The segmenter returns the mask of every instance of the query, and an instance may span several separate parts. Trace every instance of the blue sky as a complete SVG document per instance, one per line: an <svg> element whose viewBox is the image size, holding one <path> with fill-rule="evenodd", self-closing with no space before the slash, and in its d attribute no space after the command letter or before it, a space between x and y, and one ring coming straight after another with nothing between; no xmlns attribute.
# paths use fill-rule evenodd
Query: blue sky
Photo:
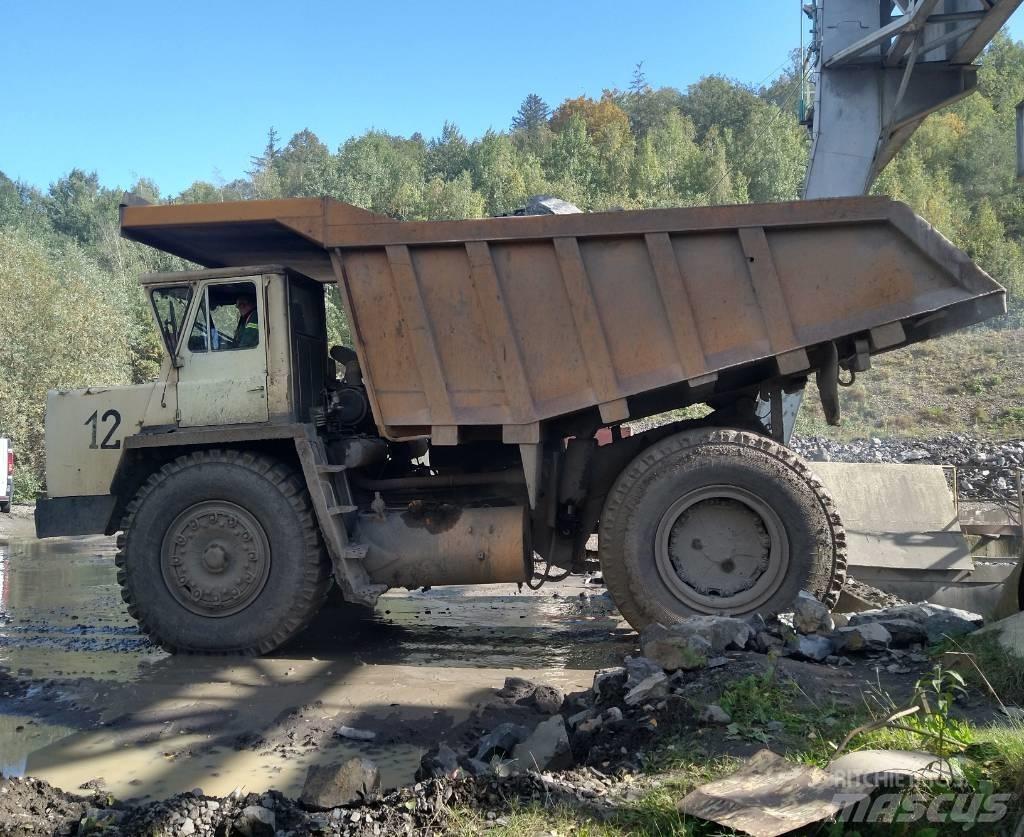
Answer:
<svg viewBox="0 0 1024 837"><path fill-rule="evenodd" d="M165 194L176 193L195 180L241 176L272 124L284 140L307 126L331 148L372 127L399 134L439 135L444 120L454 120L468 136L506 127L525 94L536 91L552 106L573 95L599 95L603 87L628 86L634 65L642 60L650 84L683 88L705 74L720 73L757 85L775 76L800 38L799 0L605 2L404 2L379 3L182 0L169 4L107 0L0 1L0 172L43 187L73 167L96 170L105 186L127 186L140 175L154 179ZM1024 38L1024 12L1011 20L1011 34Z"/></svg>

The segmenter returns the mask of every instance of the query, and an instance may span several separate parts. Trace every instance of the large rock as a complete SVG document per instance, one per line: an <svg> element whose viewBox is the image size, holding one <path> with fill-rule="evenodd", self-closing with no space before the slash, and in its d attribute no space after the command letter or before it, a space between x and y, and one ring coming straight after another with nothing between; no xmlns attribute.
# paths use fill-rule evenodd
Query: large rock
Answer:
<svg viewBox="0 0 1024 837"><path fill-rule="evenodd" d="M872 622L886 623L891 620L909 620L917 623L923 628L925 639L929 642L937 642L946 637L958 637L972 632L983 624L983 618L978 614L955 608L925 602L917 604L912 604L868 610L851 615L849 624L854 626Z"/></svg>
<svg viewBox="0 0 1024 837"><path fill-rule="evenodd" d="M795 630L803 634L826 634L833 630L835 626L832 616L828 606L806 591L801 590L795 600L793 617Z"/></svg>
<svg viewBox="0 0 1024 837"><path fill-rule="evenodd" d="M538 685L532 681L522 678L514 677L506 677L503 687L497 691L497 696L514 702L532 697Z"/></svg>
<svg viewBox="0 0 1024 837"><path fill-rule="evenodd" d="M926 628L921 622L911 619L886 619L873 623L883 627L891 636L891 647L901 648L916 644L924 644L929 640Z"/></svg>
<svg viewBox="0 0 1024 837"><path fill-rule="evenodd" d="M650 701L659 700L667 696L669 691L669 685L668 678L663 671L659 670L642 681L627 692L625 696L624 701L627 706L638 706Z"/></svg>
<svg viewBox="0 0 1024 837"><path fill-rule="evenodd" d="M539 684L528 699L528 703L544 714L552 715L560 711L565 699L564 692L558 687L547 684Z"/></svg>
<svg viewBox="0 0 1024 837"><path fill-rule="evenodd" d="M518 744L528 736L529 732L524 726L509 722L498 724L492 731L481 738L474 754L475 759L485 763L489 762L495 755L501 758L508 758Z"/></svg>
<svg viewBox="0 0 1024 837"><path fill-rule="evenodd" d="M512 757L521 769L543 771L569 768L573 762L571 747L564 721L560 715L556 715L551 718L541 722L527 738L515 746Z"/></svg>
<svg viewBox="0 0 1024 837"><path fill-rule="evenodd" d="M891 643L892 637L883 625L877 622L865 622L867 623L839 628L830 635L835 649L835 653L874 651L879 651L887 649Z"/></svg>
<svg viewBox="0 0 1024 837"><path fill-rule="evenodd" d="M309 768L300 796L300 801L309 808L328 809L356 802L375 794L380 788L380 776L378 768L372 761L357 757L340 764L314 765Z"/></svg>
<svg viewBox="0 0 1024 837"><path fill-rule="evenodd" d="M973 632L982 626L983 618L978 614L964 610L936 605L929 603L927 607L930 613L923 625L927 635L928 642L935 643L947 638L956 638Z"/></svg>
<svg viewBox="0 0 1024 837"><path fill-rule="evenodd" d="M688 635L674 631L656 622L644 629L641 634L641 647L645 657L653 661L662 668L669 671L698 669L706 666L708 658L712 653L712 644L706 639L696 635Z"/></svg>

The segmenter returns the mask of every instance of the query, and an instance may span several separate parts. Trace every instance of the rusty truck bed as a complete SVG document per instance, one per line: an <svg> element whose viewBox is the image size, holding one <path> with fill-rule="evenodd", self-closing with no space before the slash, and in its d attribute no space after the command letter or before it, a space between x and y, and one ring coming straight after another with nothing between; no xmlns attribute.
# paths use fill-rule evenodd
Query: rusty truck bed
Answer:
<svg viewBox="0 0 1024 837"><path fill-rule="evenodd" d="M768 362L777 376L804 374L813 367L816 347L832 342L884 351L986 319L1005 310L1005 290L906 206L880 197L773 204L433 222L396 222L325 198L189 206L124 206L122 234L212 267L278 262L324 281L339 281L379 426L392 439L426 433L454 441L461 426L501 425L507 441L530 441L539 422L596 406L607 424L633 417L630 399L643 393L688 384L700 401L723 372Z"/></svg>

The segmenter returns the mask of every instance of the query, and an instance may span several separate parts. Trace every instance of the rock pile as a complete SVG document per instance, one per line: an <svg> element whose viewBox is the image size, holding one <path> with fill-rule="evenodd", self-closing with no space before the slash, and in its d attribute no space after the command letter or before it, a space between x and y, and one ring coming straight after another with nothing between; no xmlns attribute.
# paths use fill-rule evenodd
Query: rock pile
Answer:
<svg viewBox="0 0 1024 837"><path fill-rule="evenodd" d="M795 451L811 461L919 463L957 466L958 492L964 499L1017 501L1017 471L1024 466L1024 440L999 442L975 439L965 435L952 435L947 437L925 440L871 438L840 442L822 437L792 437L790 445Z"/></svg>
<svg viewBox="0 0 1024 837"><path fill-rule="evenodd" d="M614 772L630 769L662 721L676 719L711 726L731 723L728 713L720 706L694 704L694 672L731 663L728 653L748 651L840 666L854 664L849 655L870 654L873 662L893 673L905 673L904 662L926 662L925 644L974 631L982 621L976 615L931 604L907 604L864 611L853 615L832 614L827 606L803 591L794 603L793 612L778 619L690 616L670 625L652 624L640 634L641 657L626 657L622 666L597 671L591 689L565 696L557 688L510 676L496 695L502 699L539 708L552 716L532 730L522 724L502 723L478 739L465 753L457 753L442 743L424 756L418 778L507 777L526 772L561 771L576 763Z"/></svg>

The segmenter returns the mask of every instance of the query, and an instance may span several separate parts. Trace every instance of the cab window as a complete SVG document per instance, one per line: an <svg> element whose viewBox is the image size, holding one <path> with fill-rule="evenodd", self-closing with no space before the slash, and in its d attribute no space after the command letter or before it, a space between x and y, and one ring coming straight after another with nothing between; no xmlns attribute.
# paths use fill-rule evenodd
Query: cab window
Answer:
<svg viewBox="0 0 1024 837"><path fill-rule="evenodd" d="M257 291L255 282L235 282L207 285L189 339L189 350L195 352L242 350L257 347L259 343L259 326L257 308Z"/></svg>
<svg viewBox="0 0 1024 837"><path fill-rule="evenodd" d="M192 297L192 287L188 285L177 285L169 287L155 288L151 293L151 300L162 337L168 352L173 355L177 348L178 341L185 324L184 317Z"/></svg>

